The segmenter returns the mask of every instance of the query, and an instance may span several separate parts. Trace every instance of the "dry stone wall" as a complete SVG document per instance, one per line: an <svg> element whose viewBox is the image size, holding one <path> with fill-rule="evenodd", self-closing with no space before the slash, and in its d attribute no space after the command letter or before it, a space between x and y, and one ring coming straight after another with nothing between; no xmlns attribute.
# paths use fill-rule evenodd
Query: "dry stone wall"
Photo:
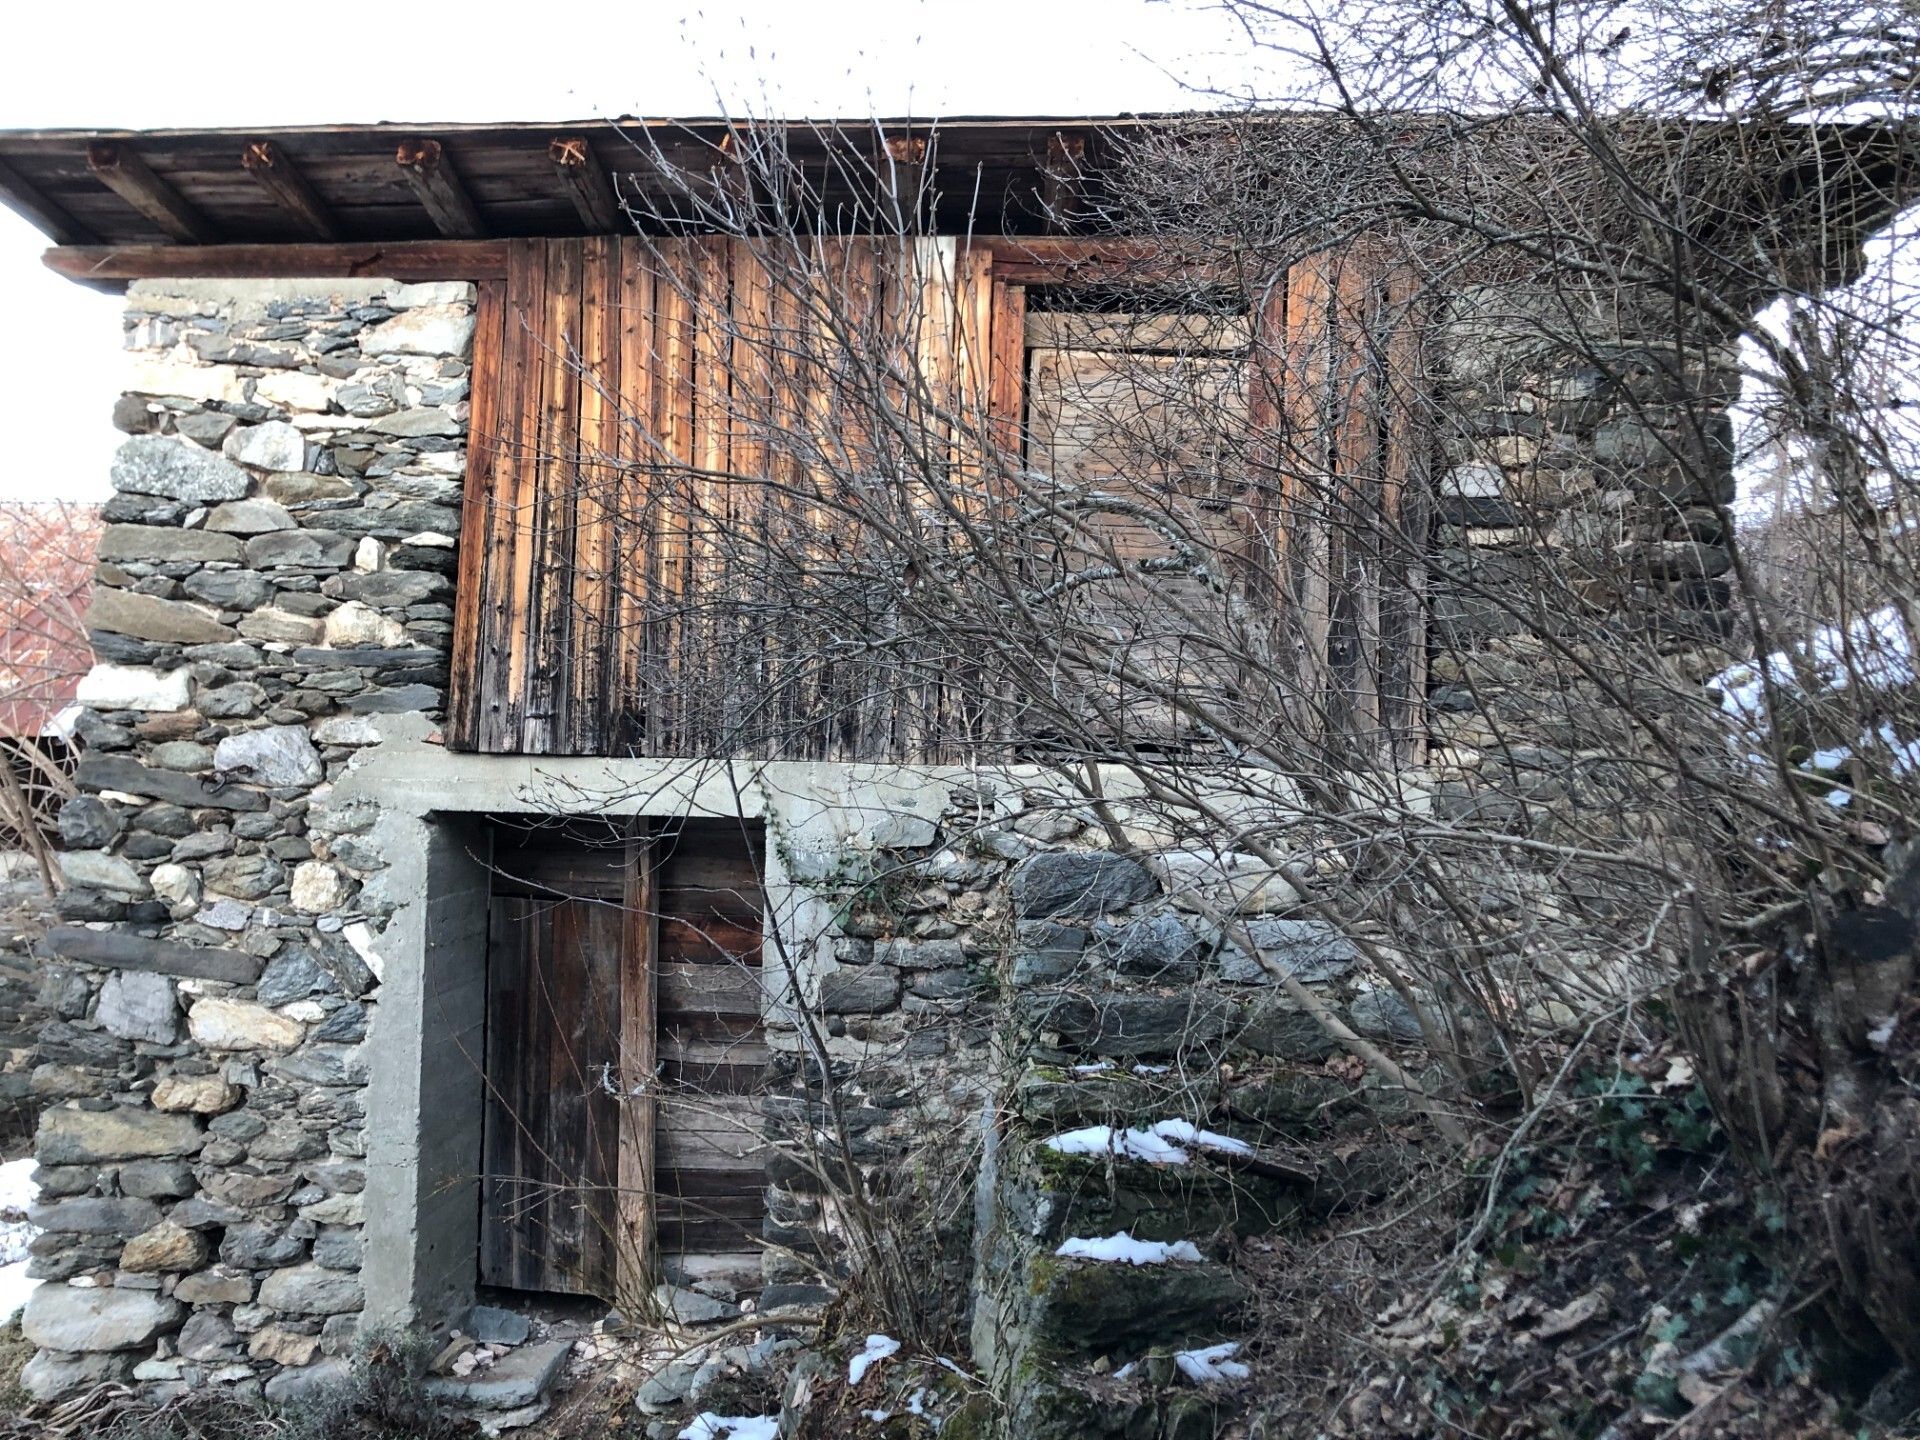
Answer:
<svg viewBox="0 0 1920 1440"><path fill-rule="evenodd" d="M99 663L82 686L80 794L60 814L67 888L42 951L41 997L55 1017L42 1028L33 1088L47 1103L35 1141L41 1191L25 1336L40 1349L23 1378L31 1394L48 1399L101 1379L251 1385L349 1348L360 1311L367 1066L359 1048L381 988L374 940L389 903L366 885L387 863L370 841L372 805L329 803L330 784L372 735L369 716L442 710L453 615L451 585L464 465L474 293L468 284L402 285L374 281L139 283L130 289L125 330L134 373L113 417L127 435L114 464L90 626Z"/></svg>

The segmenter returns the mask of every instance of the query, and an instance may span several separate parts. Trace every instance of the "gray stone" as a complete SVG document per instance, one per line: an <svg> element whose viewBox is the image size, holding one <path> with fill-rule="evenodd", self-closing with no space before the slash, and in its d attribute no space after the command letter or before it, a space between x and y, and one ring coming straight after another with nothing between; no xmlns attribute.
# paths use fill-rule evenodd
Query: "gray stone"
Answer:
<svg viewBox="0 0 1920 1440"><path fill-rule="evenodd" d="M302 471L305 467L306 441L301 431L286 421L270 421L240 428L228 435L223 444L223 453L232 460L260 469L284 472Z"/></svg>
<svg viewBox="0 0 1920 1440"><path fill-rule="evenodd" d="M664 1284L654 1287L653 1300L664 1316L681 1324L710 1324L740 1318L739 1306L681 1287Z"/></svg>
<svg viewBox="0 0 1920 1440"><path fill-rule="evenodd" d="M140 1348L177 1324L183 1311L177 1303L150 1292L109 1287L78 1288L49 1282L36 1288L28 1299L22 1319L24 1337L42 1349L72 1354Z"/></svg>
<svg viewBox="0 0 1920 1440"><path fill-rule="evenodd" d="M173 983L163 974L135 971L114 971L103 983L94 1019L109 1032L121 1038L163 1045L172 1044L178 1035L178 1016Z"/></svg>
<svg viewBox="0 0 1920 1440"><path fill-rule="evenodd" d="M189 773L203 773L213 768L213 751L211 747L191 741L167 741L153 746L146 754L147 763L157 767Z"/></svg>
<svg viewBox="0 0 1920 1440"><path fill-rule="evenodd" d="M195 1312L184 1325L175 1343L178 1353L189 1360L202 1361L216 1361L231 1358L236 1354L238 1336L232 1325L217 1312L203 1309Z"/></svg>
<svg viewBox="0 0 1920 1440"><path fill-rule="evenodd" d="M312 1256L315 1263L330 1269L357 1271L361 1268L364 1249L362 1233L357 1227L326 1227L313 1241ZM527 1322L522 1317L510 1316L520 1321L520 1340L500 1339L500 1343L519 1344L525 1339ZM481 1340L490 1342L497 1337L477 1335L470 1327L468 1333ZM511 1312L494 1312L508 1316ZM475 1307L477 1312L488 1307Z"/></svg>
<svg viewBox="0 0 1920 1440"><path fill-rule="evenodd" d="M423 684L411 684L402 686L369 690L352 696L347 700L347 709L359 714L394 713L439 709L443 693L435 687Z"/></svg>
<svg viewBox="0 0 1920 1440"><path fill-rule="evenodd" d="M182 644L211 643L235 639L235 631L198 605L106 587L95 587L85 621L89 628L161 643Z"/></svg>
<svg viewBox="0 0 1920 1440"><path fill-rule="evenodd" d="M226 1265L243 1269L257 1269L290 1264L299 1260L305 1253L305 1243L280 1227L263 1221L227 1225L220 1247L220 1258ZM187 1223L180 1220L177 1209L175 1215L176 1223Z"/></svg>
<svg viewBox="0 0 1920 1440"><path fill-rule="evenodd" d="M198 1188L190 1166L180 1160L142 1160L123 1163L118 1172L119 1185L125 1194L139 1198L153 1200L171 1200L185 1197Z"/></svg>
<svg viewBox="0 0 1920 1440"><path fill-rule="evenodd" d="M317 638L320 630L320 621L283 608L265 607L246 616L238 624L238 634L254 640L306 644Z"/></svg>
<svg viewBox="0 0 1920 1440"><path fill-rule="evenodd" d="M266 1382L263 1394L268 1403L281 1406L295 1405L312 1406L334 1391L343 1391L353 1377L351 1363L343 1356L322 1359L303 1367L281 1369Z"/></svg>
<svg viewBox="0 0 1920 1440"><path fill-rule="evenodd" d="M425 1382L428 1393L444 1400L488 1410L511 1410L532 1404L544 1394L560 1372L572 1348L571 1341L559 1340L520 1348L497 1360L490 1369L478 1370L469 1376L432 1376Z"/></svg>
<svg viewBox="0 0 1920 1440"><path fill-rule="evenodd" d="M251 483L246 471L210 451L176 438L145 435L131 438L120 446L109 476L115 489L205 504L243 497Z"/></svg>
<svg viewBox="0 0 1920 1440"><path fill-rule="evenodd" d="M1114 992L1087 994L1069 992L1056 995L1050 1008L1035 1017L1038 1023L1061 1034L1072 1045L1094 1056L1125 1058L1164 1055L1221 1040L1226 1031L1231 1009L1224 999L1206 990L1190 989L1170 995L1148 995Z"/></svg>
<svg viewBox="0 0 1920 1440"><path fill-rule="evenodd" d="M375 433L399 437L442 436L462 436L467 426L444 408L418 408L396 412L376 420L366 428Z"/></svg>
<svg viewBox="0 0 1920 1440"><path fill-rule="evenodd" d="M171 563L178 562L238 562L243 554L242 544L230 536L170 526L117 524L107 526L102 533L97 554L103 560L118 562Z"/></svg>
<svg viewBox="0 0 1920 1440"><path fill-rule="evenodd" d="M199 444L210 448L218 447L238 422L233 416L217 412L203 411L178 416L175 421L175 429L181 434Z"/></svg>
<svg viewBox="0 0 1920 1440"><path fill-rule="evenodd" d="M1246 931L1264 959L1303 984L1324 982L1348 973L1361 959L1352 941L1335 927L1321 920L1262 917L1245 922ZM1220 952L1221 978L1228 983L1268 984L1276 978L1269 970L1237 944L1229 941Z"/></svg>
<svg viewBox="0 0 1920 1440"><path fill-rule="evenodd" d="M69 884L94 889L124 900L139 900L150 895L150 886L138 869L122 856L99 850L69 851L59 857L61 872Z"/></svg>
<svg viewBox="0 0 1920 1440"><path fill-rule="evenodd" d="M476 1304L469 1312L461 1328L476 1341L488 1344L503 1344L514 1346L524 1344L530 1335L530 1322L524 1315L498 1307Z"/></svg>
<svg viewBox="0 0 1920 1440"><path fill-rule="evenodd" d="M1397 992L1385 987L1368 991L1356 997L1348 1006L1347 1017L1349 1025L1358 1033L1369 1038L1408 1044L1421 1042L1423 1035L1418 1018L1413 1009Z"/></svg>
<svg viewBox="0 0 1920 1440"><path fill-rule="evenodd" d="M51 1233L90 1235L129 1239L159 1223L161 1217L158 1207L149 1199L94 1196L59 1200L50 1204L35 1204L29 1207L29 1223Z"/></svg>
<svg viewBox="0 0 1920 1440"><path fill-rule="evenodd" d="M130 1354L104 1352L91 1354L69 1355L40 1351L31 1356L19 1375L20 1388L33 1400L45 1404L72 1396L104 1384L125 1382L132 1377L135 1361Z"/></svg>
<svg viewBox="0 0 1920 1440"><path fill-rule="evenodd" d="M58 824L62 844L69 849L101 849L110 844L118 835L123 827L118 812L101 799L91 796L77 796L67 800L61 807Z"/></svg>
<svg viewBox="0 0 1920 1440"><path fill-rule="evenodd" d="M246 542L245 557L247 565L258 570L288 567L336 570L350 563L356 541L350 536L309 529L277 531L257 536Z"/></svg>
<svg viewBox="0 0 1920 1440"><path fill-rule="evenodd" d="M832 971L820 981L820 1009L827 1014L851 1014L874 1013L894 1008L901 995L901 977L897 970L879 965Z"/></svg>
<svg viewBox="0 0 1920 1440"><path fill-rule="evenodd" d="M192 701L192 678L189 669L181 667L165 673L143 666L108 663L103 660L92 667L77 685L75 697L80 704L96 710L139 710L168 713L186 710ZM89 740L88 719L83 717L81 723L81 738ZM105 648L96 640L96 654L105 654Z"/></svg>
<svg viewBox="0 0 1920 1440"><path fill-rule="evenodd" d="M285 508L272 500L259 497L223 503L213 509L206 521L207 530L227 535L257 535L296 528L297 522Z"/></svg>
<svg viewBox="0 0 1920 1440"><path fill-rule="evenodd" d="M262 1280L257 1303L266 1308L295 1314L326 1315L354 1312L363 1308L364 1296L357 1276L310 1264L272 1271Z"/></svg>
<svg viewBox="0 0 1920 1440"><path fill-rule="evenodd" d="M244 718L256 714L266 703L266 693L260 685L248 680L219 687L203 692L200 698L200 710L210 719Z"/></svg>
<svg viewBox="0 0 1920 1440"><path fill-rule="evenodd" d="M288 945L266 967L260 977L256 993L260 1003L277 1007L335 987L332 978L309 949L301 946Z"/></svg>
<svg viewBox="0 0 1920 1440"><path fill-rule="evenodd" d="M1174 983L1196 977L1202 942L1178 915L1161 912L1122 926L1102 926L1096 937L1105 961L1119 974L1147 979L1163 979Z"/></svg>
<svg viewBox="0 0 1920 1440"><path fill-rule="evenodd" d="M204 1136L194 1118L125 1105L106 1110L79 1110L60 1106L42 1111L36 1133L35 1156L42 1165L79 1165L151 1157L172 1157L192 1154L200 1148Z"/></svg>
<svg viewBox="0 0 1920 1440"><path fill-rule="evenodd" d="M205 891L250 901L264 899L282 885L286 879L284 869L268 854L255 853L222 858L208 864L203 872Z"/></svg>
<svg viewBox="0 0 1920 1440"><path fill-rule="evenodd" d="M316 784L326 773L306 727L281 724L242 732L221 740L214 755L217 770L265 786L302 786Z"/></svg>
<svg viewBox="0 0 1920 1440"><path fill-rule="evenodd" d="M377 607L398 608L418 603L447 593L451 587L444 576L416 571L386 570L369 573L356 573L335 577L326 583L326 592L343 600L356 601Z"/></svg>
<svg viewBox="0 0 1920 1440"><path fill-rule="evenodd" d="M1260 913L1293 908L1304 898L1290 880L1271 864L1250 853L1177 850L1154 855L1150 865L1172 903L1179 909L1194 911L1221 909L1243 914Z"/></svg>
<svg viewBox="0 0 1920 1440"><path fill-rule="evenodd" d="M1011 894L1017 914L1023 918L1043 918L1057 915L1096 916L1119 910L1153 896L1157 888L1152 875L1144 866L1129 857L1105 852L1064 852L1035 855L1021 862L1012 873Z"/></svg>

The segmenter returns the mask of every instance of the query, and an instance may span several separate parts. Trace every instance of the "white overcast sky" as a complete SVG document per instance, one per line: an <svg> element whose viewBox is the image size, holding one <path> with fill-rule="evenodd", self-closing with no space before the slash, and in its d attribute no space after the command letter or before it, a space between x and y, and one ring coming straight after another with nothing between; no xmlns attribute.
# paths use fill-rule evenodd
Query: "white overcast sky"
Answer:
<svg viewBox="0 0 1920 1440"><path fill-rule="evenodd" d="M578 0L565 6L480 0L452 7L309 3L137 3L97 0L80 16L57 5L24 7L9 17L8 83L0 87L0 128L237 127L289 124L578 119L631 113L653 117L714 114L718 108L787 115L1093 114L1206 107L1208 89L1243 89L1252 79L1244 39L1206 0L750 0L696 7L659 0ZM47 242L8 209L0 206L0 309L13 333L0 352L0 427L9 438L0 465L0 499L103 499L114 436L107 419L119 386L119 302L55 278L38 260Z"/></svg>

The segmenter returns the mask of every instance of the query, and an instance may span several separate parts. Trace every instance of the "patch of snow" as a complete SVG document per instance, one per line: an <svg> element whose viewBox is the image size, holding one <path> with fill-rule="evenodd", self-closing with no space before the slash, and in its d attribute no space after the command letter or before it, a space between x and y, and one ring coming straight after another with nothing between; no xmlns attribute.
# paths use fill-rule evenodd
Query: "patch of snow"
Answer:
<svg viewBox="0 0 1920 1440"><path fill-rule="evenodd" d="M1852 747L1843 745L1834 748L1818 750L1812 756L1809 763L1814 770L1836 771L1852 756Z"/></svg>
<svg viewBox="0 0 1920 1440"><path fill-rule="evenodd" d="M1134 1074L1142 1076L1154 1076L1166 1074L1170 1071L1171 1067L1166 1065L1154 1065L1138 1063L1131 1068Z"/></svg>
<svg viewBox="0 0 1920 1440"><path fill-rule="evenodd" d="M1199 1129L1186 1120L1170 1119L1159 1122L1152 1127L1153 1133L1160 1138L1191 1146L1236 1155L1252 1155L1253 1147L1241 1140L1209 1131Z"/></svg>
<svg viewBox="0 0 1920 1440"><path fill-rule="evenodd" d="M1110 1126L1093 1126L1051 1137L1044 1143L1058 1153L1073 1155L1110 1154L1155 1164L1183 1165L1189 1158L1186 1152L1148 1130L1129 1129L1117 1132Z"/></svg>
<svg viewBox="0 0 1920 1440"><path fill-rule="evenodd" d="M1136 1369L1139 1363L1136 1359L1127 1363L1114 1372L1114 1379L1119 1380L1124 1380L1130 1377Z"/></svg>
<svg viewBox="0 0 1920 1440"><path fill-rule="evenodd" d="M1208 1348L1177 1352L1174 1357L1177 1368L1191 1383L1200 1384L1228 1379L1245 1379L1251 1372L1246 1364L1230 1358L1239 1352L1238 1342L1226 1342Z"/></svg>
<svg viewBox="0 0 1920 1440"><path fill-rule="evenodd" d="M1084 1076L1100 1073L1112 1069L1112 1061L1102 1060L1096 1062L1084 1064L1077 1064L1071 1067L1072 1074Z"/></svg>
<svg viewBox="0 0 1920 1440"><path fill-rule="evenodd" d="M1140 1266L1177 1262L1199 1263L1203 1257L1191 1241L1160 1242L1136 1240L1126 1230L1105 1238L1069 1238L1055 1250L1055 1255L1065 1258L1078 1258Z"/></svg>
<svg viewBox="0 0 1920 1440"><path fill-rule="evenodd" d="M0 1165L0 1326L9 1323L20 1311L39 1281L28 1278L29 1244L41 1232L27 1220L28 1209L38 1198L38 1188L32 1178L36 1163L32 1158L25 1158Z"/></svg>
<svg viewBox="0 0 1920 1440"><path fill-rule="evenodd" d="M876 1424L884 1423L892 1417L892 1411L880 1409L869 1409L861 1411L862 1417Z"/></svg>
<svg viewBox="0 0 1920 1440"><path fill-rule="evenodd" d="M897 1353L901 1347L901 1342L881 1334L870 1334L867 1338L863 1350L850 1358L848 1369L848 1385L858 1385L864 1376L873 1365Z"/></svg>
<svg viewBox="0 0 1920 1440"><path fill-rule="evenodd" d="M1837 788L1826 795L1826 803L1835 808L1845 808L1850 804L1853 797L1851 792L1843 788Z"/></svg>
<svg viewBox="0 0 1920 1440"><path fill-rule="evenodd" d="M778 1418L770 1416L752 1417L727 1417L707 1412L696 1416L690 1424L679 1432L678 1440L778 1440Z"/></svg>

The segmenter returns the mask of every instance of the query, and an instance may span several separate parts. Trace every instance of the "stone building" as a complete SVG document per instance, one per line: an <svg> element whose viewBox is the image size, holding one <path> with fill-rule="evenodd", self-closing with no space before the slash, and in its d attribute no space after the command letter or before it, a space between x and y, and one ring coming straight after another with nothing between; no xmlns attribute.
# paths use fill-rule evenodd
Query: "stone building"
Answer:
<svg viewBox="0 0 1920 1440"><path fill-rule="evenodd" d="M1365 1035L1408 1040L1407 1009L1271 867L1139 833L1136 855L977 716L952 656L915 672L940 729L820 689L769 720L714 657L805 619L806 596L744 615L723 583L696 638L625 616L674 575L699 588L692 509L617 515L593 475L670 491L673 474L756 476L767 448L734 425L766 268L740 236L632 230L662 170L725 171L725 128L601 126L0 135L0 194L50 235L55 270L124 292L128 374L90 621L98 663L82 687L80 796L60 816L68 888L44 953L39 1224L28 1387L47 1398L105 1378L298 1390L383 1326L445 1332L483 1296L648 1294L654 1280L766 1311L818 1302L863 1250L854 1204L928 1132L983 1149L973 1317L977 1360L1021 1395L1024 1355L1115 1356L1152 1334L1217 1336L1238 1284L1214 1255L1158 1273L1108 1266L1103 1297L1056 1247L1065 1236L1125 1229L1143 1240L1278 1227L1359 1177L1262 1172L1170 1188L1154 1147L1232 1154L1210 1117L1319 1135L1346 1102L1285 1068L1323 1059L1333 1041L1272 979L1290 973ZM936 272L952 313L891 337L1015 434L1045 405L1066 434L1065 343L1040 297L1112 286L1134 252L1115 238L1055 233L1061 195L1087 179L1095 123L1004 122L789 133L794 152L859 151L876 186L917 212L913 236L867 256L869 288L904 294ZM1493 544L1547 507L1657 491L1667 442L1643 412L1666 383L1725 401L1730 375L1693 361L1618 394L1576 356L1529 360L1524 380L1473 307L1455 308L1451 383L1484 396L1484 424L1468 435L1393 437L1409 496L1431 479L1447 544ZM1417 618L1375 617L1373 714L1444 787L1472 789L1470 674L1428 670ZM1637 545L1676 606L1711 604L1731 453L1722 425L1706 434L1708 493L1668 493L1609 540ZM1499 633L1470 597L1436 598L1435 620L1475 646ZM1247 1056L1263 1088L1222 1099L1218 1060ZM696 312L703 297L737 322L717 351ZM1102 1123L1120 1128L1089 1152L1053 1142ZM1221 912L1243 920L1262 963L1219 931ZM1624 319L1619 343L1659 351L1663 338Z"/></svg>

